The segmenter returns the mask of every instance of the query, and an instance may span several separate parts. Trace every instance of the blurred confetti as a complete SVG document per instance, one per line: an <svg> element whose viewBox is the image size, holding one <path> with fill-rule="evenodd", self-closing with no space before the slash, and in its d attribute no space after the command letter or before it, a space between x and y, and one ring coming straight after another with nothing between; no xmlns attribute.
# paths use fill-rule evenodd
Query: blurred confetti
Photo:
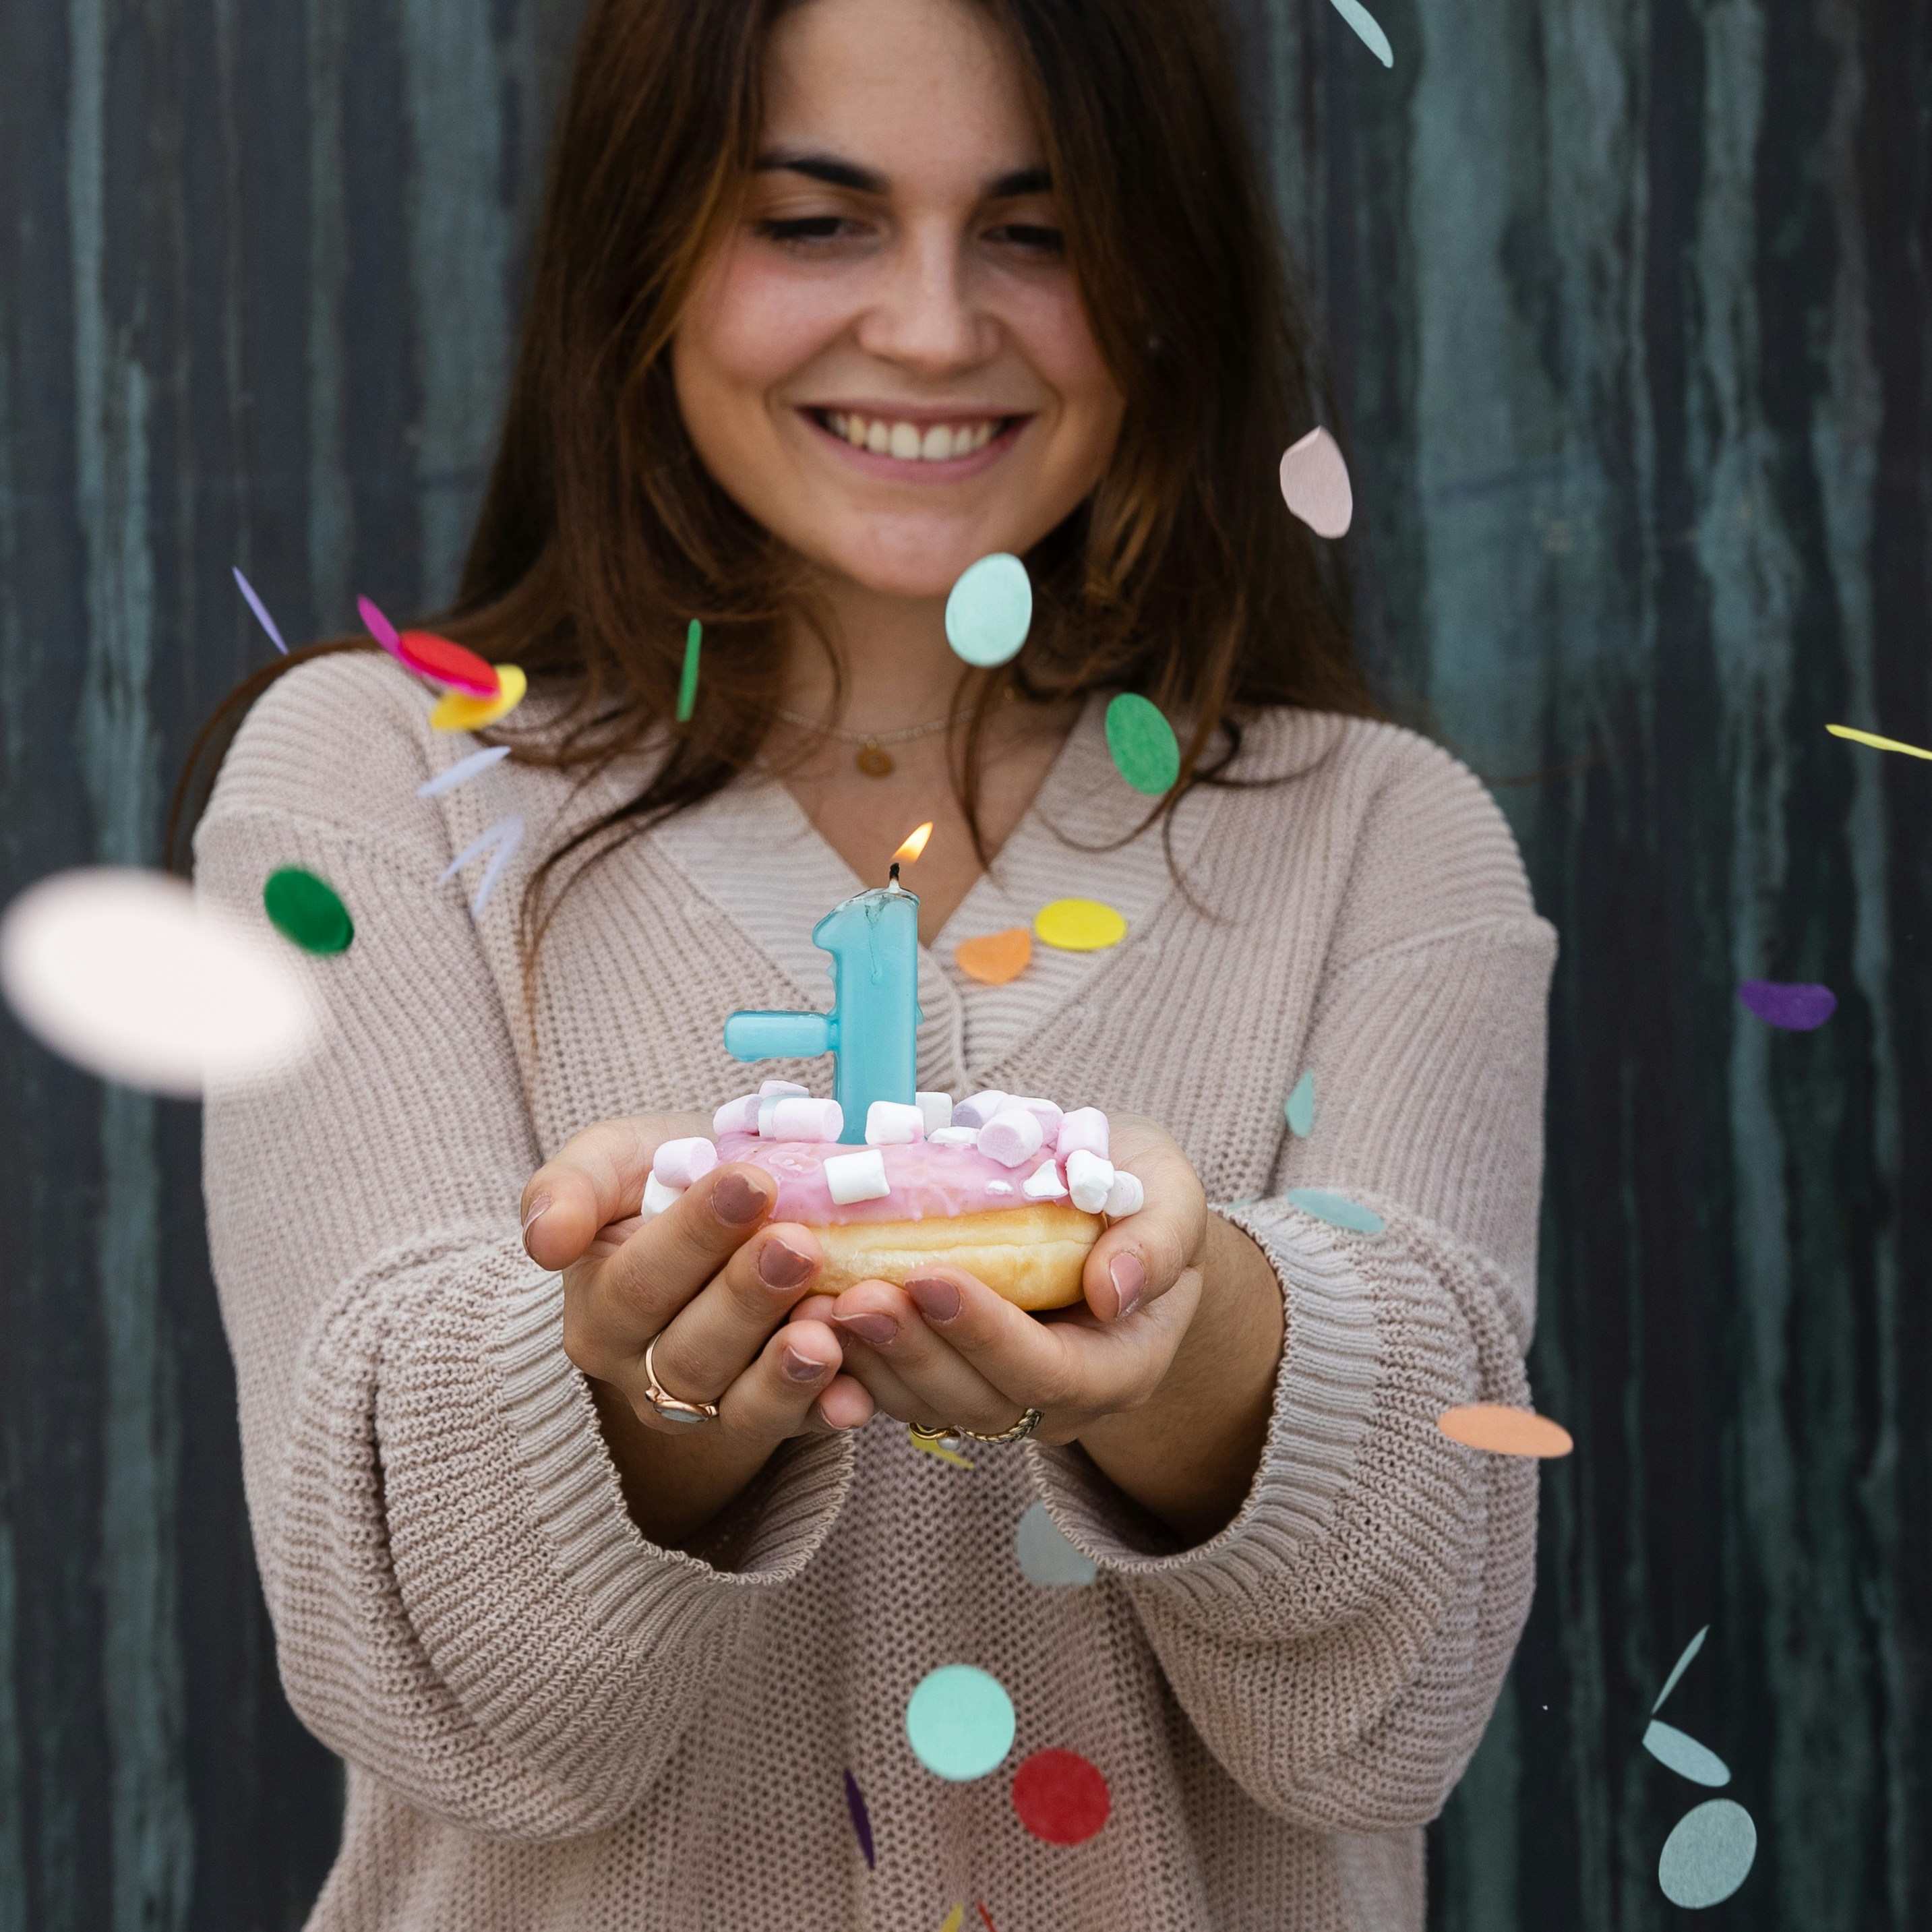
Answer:
<svg viewBox="0 0 1932 1932"><path fill-rule="evenodd" d="M235 581L248 606L277 650L284 656L289 655L289 649L272 615L238 566L232 567Z"/></svg>
<svg viewBox="0 0 1932 1932"><path fill-rule="evenodd" d="M267 916L277 931L301 950L322 957L338 955L346 950L354 939L353 921L338 892L326 881L302 868L282 868L271 874L263 885L263 907Z"/></svg>
<svg viewBox="0 0 1932 1932"><path fill-rule="evenodd" d="M1739 984L1737 994L1742 1003L1760 1019L1780 1030L1811 1030L1824 1024L1834 1013L1837 1001L1833 991L1822 984L1748 980Z"/></svg>
<svg viewBox="0 0 1932 1932"><path fill-rule="evenodd" d="M1015 1532L1016 1556L1022 1572L1029 1582L1042 1588L1082 1587L1093 1582L1099 1574L1095 1562L1071 1544L1054 1522L1043 1503L1036 1500L1023 1514Z"/></svg>
<svg viewBox="0 0 1932 1932"><path fill-rule="evenodd" d="M975 981L992 985L1006 984L1018 976L1032 960L1033 938L1025 928L1017 928L961 942L956 950L955 958L961 970Z"/></svg>
<svg viewBox="0 0 1932 1932"><path fill-rule="evenodd" d="M703 627L700 620L694 618L688 626L686 648L676 713L676 722L681 724L688 722L694 711L699 681Z"/></svg>
<svg viewBox="0 0 1932 1932"><path fill-rule="evenodd" d="M410 631L400 634L397 653L406 666L419 675L473 697L489 701L500 694L500 680L497 670L476 653L450 640L427 632Z"/></svg>
<svg viewBox="0 0 1932 1932"><path fill-rule="evenodd" d="M499 722L517 708L527 693L527 678L520 668L508 663L496 667L500 684L497 696L485 700L453 692L443 695L430 713L430 723L434 730L449 733L478 731Z"/></svg>
<svg viewBox="0 0 1932 1932"><path fill-rule="evenodd" d="M1017 556L996 552L977 560L961 574L949 595L944 619L947 640L956 655L968 664L980 668L992 668L1010 661L1022 647L1030 626L1033 608L1032 586L1024 566Z"/></svg>
<svg viewBox="0 0 1932 1932"><path fill-rule="evenodd" d="M853 1826L868 1868L876 1868L874 1838L868 1812L861 1790L850 1768L846 1768L843 1774L846 1799Z"/></svg>
<svg viewBox="0 0 1932 1932"><path fill-rule="evenodd" d="M1124 780L1136 791L1153 796L1164 794L1178 782L1180 754L1174 730L1160 710L1144 697L1124 692L1111 700L1106 714L1106 736L1114 766Z"/></svg>
<svg viewBox="0 0 1932 1932"><path fill-rule="evenodd" d="M509 757L508 746L488 748L470 755L417 788L418 798L429 799L442 796Z"/></svg>
<svg viewBox="0 0 1932 1932"><path fill-rule="evenodd" d="M1652 1714L1660 1709L1702 1648L1708 1633L1709 1625L1700 1629L1690 1641L1673 1666L1652 1708Z"/></svg>
<svg viewBox="0 0 1932 1932"><path fill-rule="evenodd" d="M1932 760L1932 750L1835 724L1827 724L1826 730L1836 736L1880 750L1898 753L1922 759Z"/></svg>
<svg viewBox="0 0 1932 1932"><path fill-rule="evenodd" d="M1312 1135L1315 1124L1316 1097L1315 1076L1311 1068L1304 1072L1284 1106L1285 1120L1292 1132L1298 1138L1306 1139Z"/></svg>
<svg viewBox="0 0 1932 1932"><path fill-rule="evenodd" d="M1331 0L1339 14L1385 68L1393 68L1393 50L1382 29L1372 16L1355 0Z"/></svg>
<svg viewBox="0 0 1932 1932"><path fill-rule="evenodd" d="M1304 1187L1289 1190L1286 1197L1290 1204L1311 1216L1338 1227L1369 1236L1379 1236L1386 1226L1382 1217L1345 1196L1326 1190Z"/></svg>
<svg viewBox="0 0 1932 1932"><path fill-rule="evenodd" d="M514 814L496 823L482 834L452 861L436 881L439 886L446 883L466 865L494 848L494 855L485 872L471 907L472 918L480 917L498 881L520 844L525 829L523 817Z"/></svg>

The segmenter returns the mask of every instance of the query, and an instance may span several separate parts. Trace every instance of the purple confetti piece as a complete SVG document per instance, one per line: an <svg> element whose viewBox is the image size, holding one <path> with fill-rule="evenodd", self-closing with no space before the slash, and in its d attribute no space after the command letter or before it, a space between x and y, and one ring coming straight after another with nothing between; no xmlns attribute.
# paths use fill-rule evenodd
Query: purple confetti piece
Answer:
<svg viewBox="0 0 1932 1932"><path fill-rule="evenodd" d="M281 655L289 655L289 648L266 607L238 566L232 566L234 578L240 592L260 623Z"/></svg>
<svg viewBox="0 0 1932 1932"><path fill-rule="evenodd" d="M1837 1005L1836 995L1822 984L1748 980L1739 984L1738 996L1748 1010L1769 1025L1787 1030L1810 1030L1821 1026L1832 1016Z"/></svg>
<svg viewBox="0 0 1932 1932"><path fill-rule="evenodd" d="M484 831L452 861L436 883L446 884L462 868L494 848L496 848L471 906L472 918L480 917L500 878L521 842L526 826L522 816L512 814Z"/></svg>
<svg viewBox="0 0 1932 1932"><path fill-rule="evenodd" d="M874 1841L868 1810L862 1793L852 1772L848 1768L843 1773L846 1798L854 1827L869 1869L876 1868Z"/></svg>
<svg viewBox="0 0 1932 1932"><path fill-rule="evenodd" d="M399 634L381 610L367 596L358 596L357 609L369 634L382 647L407 668L412 668L401 652Z"/></svg>
<svg viewBox="0 0 1932 1932"><path fill-rule="evenodd" d="M510 748L506 746L486 748L466 758L418 788L416 796L423 799L435 798L458 788L508 757Z"/></svg>

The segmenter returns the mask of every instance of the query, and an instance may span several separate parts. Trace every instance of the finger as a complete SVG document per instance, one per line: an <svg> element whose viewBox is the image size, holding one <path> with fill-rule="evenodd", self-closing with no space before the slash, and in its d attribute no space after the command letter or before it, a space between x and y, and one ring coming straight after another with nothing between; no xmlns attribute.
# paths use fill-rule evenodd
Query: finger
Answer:
<svg viewBox="0 0 1932 1932"><path fill-rule="evenodd" d="M921 1318L918 1307L906 1291L879 1280L859 1283L838 1298L832 1325L847 1340L850 1369L890 1413L925 1426L958 1427L996 1434L1011 1424L1025 1407L992 1384Z"/></svg>
<svg viewBox="0 0 1932 1932"><path fill-rule="evenodd" d="M526 1248L541 1267L560 1270L579 1259L603 1227L637 1214L656 1148L665 1140L704 1130L692 1124L696 1116L643 1115L599 1123L574 1136L532 1175L524 1190L520 1213Z"/></svg>
<svg viewBox="0 0 1932 1932"><path fill-rule="evenodd" d="M1088 1307L1104 1322L1118 1320L1166 1294L1189 1264L1200 1244L1205 1222L1205 1197L1190 1164L1173 1143L1161 1135L1133 1148L1126 1165L1144 1187L1146 1199L1142 1209L1106 1228L1090 1250L1083 1270L1082 1286Z"/></svg>
<svg viewBox="0 0 1932 1932"><path fill-rule="evenodd" d="M823 1263L819 1245L808 1228L794 1222L762 1227L730 1258L722 1270L704 1289L674 1312L656 1336L652 1358L662 1387L689 1402L715 1402L755 1360L797 1301L808 1292ZM820 1322L815 1327L835 1343L837 1338Z"/></svg>
<svg viewBox="0 0 1932 1932"><path fill-rule="evenodd" d="M840 1429L861 1426L872 1412L870 1401L856 1385L842 1390L838 1385L850 1381L839 1373L842 1355L837 1338L824 1323L790 1324L772 1335L754 1360L724 1393L719 1403L720 1423L734 1432L777 1442L824 1425Z"/></svg>

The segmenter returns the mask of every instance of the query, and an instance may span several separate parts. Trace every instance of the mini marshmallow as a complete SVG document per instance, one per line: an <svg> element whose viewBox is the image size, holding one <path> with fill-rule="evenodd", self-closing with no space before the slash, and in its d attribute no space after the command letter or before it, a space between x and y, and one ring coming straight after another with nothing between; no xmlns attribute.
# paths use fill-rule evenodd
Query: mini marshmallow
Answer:
<svg viewBox="0 0 1932 1932"><path fill-rule="evenodd" d="M843 1130L842 1109L836 1100L788 1096L779 1098L773 1108L769 1126L764 1124L761 1115L761 1133L775 1140L804 1142L838 1141Z"/></svg>
<svg viewBox="0 0 1932 1932"><path fill-rule="evenodd" d="M1050 1147L1054 1145L1064 1117L1063 1110L1052 1100L1036 1097L1011 1096L1007 1106L1020 1108L1035 1114L1040 1120L1044 1143Z"/></svg>
<svg viewBox="0 0 1932 1932"><path fill-rule="evenodd" d="M874 1101L868 1108L865 1135L866 1144L873 1146L908 1144L925 1138L925 1118L919 1106L885 1101Z"/></svg>
<svg viewBox="0 0 1932 1932"><path fill-rule="evenodd" d="M664 1142L656 1150L653 1161L653 1178L666 1185L682 1191L718 1166L718 1154L713 1142L701 1136L696 1136Z"/></svg>
<svg viewBox="0 0 1932 1932"><path fill-rule="evenodd" d="M1028 1198L1040 1201L1056 1201L1066 1198L1069 1191L1062 1182L1054 1162L1050 1160L1042 1163L1025 1181L1022 1191Z"/></svg>
<svg viewBox="0 0 1932 1932"><path fill-rule="evenodd" d="M993 1180L986 1184L985 1192L1003 1195L1011 1195L1014 1190L1011 1184L1005 1181Z"/></svg>
<svg viewBox="0 0 1932 1932"><path fill-rule="evenodd" d="M760 1083L759 1097L808 1097L810 1090L802 1084L777 1079L768 1079Z"/></svg>
<svg viewBox="0 0 1932 1932"><path fill-rule="evenodd" d="M1110 1162L1084 1148L1077 1148L1066 1157L1066 1179L1073 1204L1084 1213L1097 1214L1104 1211L1116 1179L1116 1172Z"/></svg>
<svg viewBox="0 0 1932 1932"><path fill-rule="evenodd" d="M1039 1116L1024 1108L1015 1106L1003 1109L980 1130L978 1150L1009 1168L1016 1167L1039 1153L1045 1138Z"/></svg>
<svg viewBox="0 0 1932 1932"><path fill-rule="evenodd" d="M1112 1218L1118 1220L1138 1212L1144 1203L1144 1190L1138 1178L1124 1170L1117 1170L1105 1204L1105 1212Z"/></svg>
<svg viewBox="0 0 1932 1932"><path fill-rule="evenodd" d="M822 1168L832 1202L842 1205L884 1198L890 1192L882 1153L878 1148L869 1148L826 1158Z"/></svg>
<svg viewBox="0 0 1932 1932"><path fill-rule="evenodd" d="M1084 1150L1106 1160L1109 1154L1109 1131L1107 1115L1097 1108L1079 1108L1064 1115L1058 1132L1056 1150L1059 1157L1066 1161L1076 1150Z"/></svg>
<svg viewBox="0 0 1932 1932"><path fill-rule="evenodd" d="M998 1090L985 1090L957 1104L953 1109L951 1124L980 1129L989 1124L994 1116L1009 1104L1009 1096Z"/></svg>
<svg viewBox="0 0 1932 1932"><path fill-rule="evenodd" d="M930 1138L935 1132L952 1125L954 1106L950 1094L941 1092L920 1092L916 1094L916 1103L922 1115L926 1137Z"/></svg>
<svg viewBox="0 0 1932 1932"><path fill-rule="evenodd" d="M719 1107L714 1114L712 1124L714 1133L720 1136L734 1131L755 1134L758 1130L759 1096L749 1095L739 1097Z"/></svg>
<svg viewBox="0 0 1932 1932"><path fill-rule="evenodd" d="M640 1219L648 1220L662 1212L681 1197L683 1189L666 1185L654 1172L646 1180L640 1211Z"/></svg>
<svg viewBox="0 0 1932 1932"><path fill-rule="evenodd" d="M953 1147L976 1147L978 1139L978 1130L971 1127L948 1126L928 1132L927 1138L930 1143L935 1145Z"/></svg>

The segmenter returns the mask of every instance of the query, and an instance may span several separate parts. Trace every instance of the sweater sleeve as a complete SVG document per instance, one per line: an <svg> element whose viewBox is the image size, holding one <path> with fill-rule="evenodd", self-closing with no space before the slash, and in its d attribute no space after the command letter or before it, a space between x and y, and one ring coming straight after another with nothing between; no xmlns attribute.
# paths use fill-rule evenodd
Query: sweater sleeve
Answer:
<svg viewBox="0 0 1932 1932"><path fill-rule="evenodd" d="M1466 774L1431 766L1433 812L1390 810L1355 859L1361 890L1408 900L1412 929L1387 904L1343 922L1316 998L1303 1061L1316 1072L1318 1110L1312 1136L1288 1144L1274 1193L1220 1209L1264 1249L1285 1296L1286 1337L1268 1441L1251 1491L1233 1522L1208 1544L1186 1550L1132 1506L1078 1448L1032 1450L1042 1495L1064 1532L1127 1590L1178 1701L1209 1748L1258 1804L1313 1829L1391 1833L1436 1816L1480 1738L1527 1613L1534 1581L1535 1466L1457 1446L1434 1426L1443 1410L1473 1401L1526 1405L1540 1164L1546 1001L1555 935L1534 914L1507 826ZM1296 1206L1291 1192L1309 1187L1346 1196L1382 1222L1373 1235L1336 1226ZM1405 846L1438 875L1431 886L1408 891L1396 854Z"/></svg>
<svg viewBox="0 0 1932 1932"><path fill-rule="evenodd" d="M422 1807L488 1835L554 1839L603 1828L635 1807L659 1776L716 1676L818 1548L843 1502L851 1462L843 1438L801 1440L776 1459L736 1518L729 1568L651 1545L629 1520L585 1384L562 1350L560 1284L527 1261L518 1236L517 1200L539 1156L504 1009L459 889L436 885L449 855L440 818L412 796L426 770L411 690L368 664L330 660L293 674L260 704L232 754L197 842L199 890L256 917L268 873L299 866L328 880L349 906L356 931L347 952L304 962L328 1022L322 1053L293 1077L209 1096L204 1169L215 1272L238 1373L250 1511L288 1696L318 1737Z"/></svg>

